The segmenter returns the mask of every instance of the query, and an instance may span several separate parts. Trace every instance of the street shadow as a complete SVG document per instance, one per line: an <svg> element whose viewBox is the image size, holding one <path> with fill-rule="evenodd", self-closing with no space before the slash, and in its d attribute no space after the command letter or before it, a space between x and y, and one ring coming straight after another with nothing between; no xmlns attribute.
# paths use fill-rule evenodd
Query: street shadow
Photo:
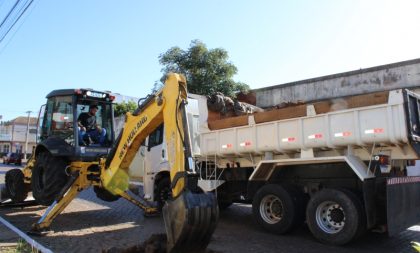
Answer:
<svg viewBox="0 0 420 253"><path fill-rule="evenodd" d="M160 234L165 233L164 223L162 217L144 218L142 210L122 199L112 202L99 201L89 189L86 195L81 194L81 201L77 201L56 218L50 228L55 232L43 237L35 237L33 238L56 252L96 252L113 247L132 247L146 240L153 234ZM363 252L375 253L392 252L414 252L410 245L410 241L420 241L420 231L407 230L394 237L390 238L385 234L369 233L364 234L357 240L347 245L339 247L322 244L315 240L305 223L286 235L277 235L266 232L255 222L250 205L235 204L226 210L220 212L220 219L210 244L209 248L218 252L239 252L243 253L264 252L286 252L290 253L307 252L311 253L330 252L346 253ZM29 230L32 223L36 222L40 217L40 211L47 208L42 206L33 206L22 209L17 208L13 210L0 210L0 215L23 231ZM83 210L83 208L96 208L83 201L93 202L100 209L94 210Z"/></svg>
<svg viewBox="0 0 420 253"><path fill-rule="evenodd" d="M163 226L163 221L161 217L156 217L144 218L143 214L140 210L136 213L132 212L118 212L117 210L109 209L98 209L100 210L77 211L65 211L56 217L50 227L53 232L69 232L79 230L83 230L95 227L99 228L102 227L118 225L126 223L130 223L130 226L143 226L146 224L153 226ZM40 216L39 213L43 214L46 208L42 206L38 206L21 209L16 209L0 210L0 216L7 220L24 231L29 231L32 224L39 220Z"/></svg>
<svg viewBox="0 0 420 253"><path fill-rule="evenodd" d="M343 246L333 246L320 243L313 237L309 229L305 223L286 234L280 235L269 233L260 226L253 217L251 205L235 204L229 208L220 212L220 218L218 226L216 230L217 239L222 240L224 247L233 249L235 246L238 252L251 252L253 250L269 252L275 249L275 252L288 252L292 253L305 252L311 252L315 253L324 252L336 252L340 253L355 252L409 252L414 252L409 241L420 241L420 231L406 230L398 235L393 237L388 237L386 233L378 234L380 233L367 232L354 241ZM244 243L245 247L241 244L235 245L230 242L238 238ZM267 249L262 245L270 245Z"/></svg>

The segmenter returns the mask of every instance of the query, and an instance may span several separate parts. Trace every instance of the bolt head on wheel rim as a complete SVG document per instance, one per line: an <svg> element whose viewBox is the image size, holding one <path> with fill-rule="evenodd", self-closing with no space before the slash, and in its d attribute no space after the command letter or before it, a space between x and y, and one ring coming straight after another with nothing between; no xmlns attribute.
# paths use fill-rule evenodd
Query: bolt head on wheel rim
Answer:
<svg viewBox="0 0 420 253"><path fill-rule="evenodd" d="M340 232L344 227L346 218L345 213L342 207L338 203L330 201L325 201L318 205L315 215L316 215L316 222L320 229L329 234L334 234Z"/></svg>
<svg viewBox="0 0 420 253"><path fill-rule="evenodd" d="M261 217L265 222L269 224L273 224L277 223L283 218L284 214L283 215L284 210L283 205L281 201L277 196L273 195L267 195L261 200L260 205L260 213Z"/></svg>

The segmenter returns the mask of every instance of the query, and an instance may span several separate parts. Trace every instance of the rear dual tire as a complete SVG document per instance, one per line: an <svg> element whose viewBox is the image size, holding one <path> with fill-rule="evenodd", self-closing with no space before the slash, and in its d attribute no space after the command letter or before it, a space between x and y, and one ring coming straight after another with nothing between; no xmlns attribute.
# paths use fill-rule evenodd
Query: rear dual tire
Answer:
<svg viewBox="0 0 420 253"><path fill-rule="evenodd" d="M306 218L309 229L315 238L321 242L333 245L343 245L348 243L355 239L365 231L365 216L361 201L353 192L343 189L323 189L313 195L308 204L306 212Z"/></svg>
<svg viewBox="0 0 420 253"><path fill-rule="evenodd" d="M270 232L278 234L285 234L304 222L304 202L303 193L300 193L299 190L291 187L286 187L274 184L270 184L262 187L256 194L252 203L253 215L256 220L262 227Z"/></svg>
<svg viewBox="0 0 420 253"><path fill-rule="evenodd" d="M306 210L306 219L309 229L315 238L324 243L334 245L343 245L348 243L362 235L366 230L366 220L364 211L362 201L355 193L346 189L323 189L315 193L307 203L305 194L295 187L288 187L272 184L263 186L256 194L252 205L254 218L263 228L270 232L278 234L284 234L292 230L301 224L305 219L305 208Z"/></svg>

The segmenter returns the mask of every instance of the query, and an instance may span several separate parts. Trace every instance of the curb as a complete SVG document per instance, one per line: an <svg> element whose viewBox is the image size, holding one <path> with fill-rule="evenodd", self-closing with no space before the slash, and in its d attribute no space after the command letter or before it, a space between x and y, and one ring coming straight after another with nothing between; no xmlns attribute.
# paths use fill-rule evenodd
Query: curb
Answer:
<svg viewBox="0 0 420 253"><path fill-rule="evenodd" d="M36 241L30 237L25 233L17 228L7 221L1 217L0 218L0 222L2 223L8 228L18 235L34 248L43 253L53 253L53 251L40 244L40 243Z"/></svg>

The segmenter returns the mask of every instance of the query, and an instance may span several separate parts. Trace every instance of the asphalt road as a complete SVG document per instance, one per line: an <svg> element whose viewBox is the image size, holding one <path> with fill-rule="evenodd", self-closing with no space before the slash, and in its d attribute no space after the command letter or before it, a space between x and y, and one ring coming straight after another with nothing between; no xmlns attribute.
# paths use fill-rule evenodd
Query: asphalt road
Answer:
<svg viewBox="0 0 420 253"><path fill-rule="evenodd" d="M87 190L78 196L51 225L54 232L44 237L34 238L39 242L56 252L99 252L103 249L114 247L127 247L135 245L147 239L153 234L160 234L165 233L162 217L145 218L141 210L126 201L121 199L115 202L105 202L96 198L93 190ZM394 237L390 238L383 234L368 233L358 240L344 247L335 247L321 244L314 239L305 225L287 235L282 236L270 234L259 228L253 219L250 205L236 204L221 213L219 223L208 248L217 252L239 252L243 253L268 252L310 252L314 253L329 252L382 252L414 252L410 245L410 241L420 241L420 226L413 227ZM0 216L4 218L25 232L30 229L30 225L37 220L44 211L46 207L38 206L23 208L0 208ZM15 166L6 166L0 165L0 184L2 182L5 172ZM0 235L0 243L7 241ZM0 224L0 231L5 229Z"/></svg>

